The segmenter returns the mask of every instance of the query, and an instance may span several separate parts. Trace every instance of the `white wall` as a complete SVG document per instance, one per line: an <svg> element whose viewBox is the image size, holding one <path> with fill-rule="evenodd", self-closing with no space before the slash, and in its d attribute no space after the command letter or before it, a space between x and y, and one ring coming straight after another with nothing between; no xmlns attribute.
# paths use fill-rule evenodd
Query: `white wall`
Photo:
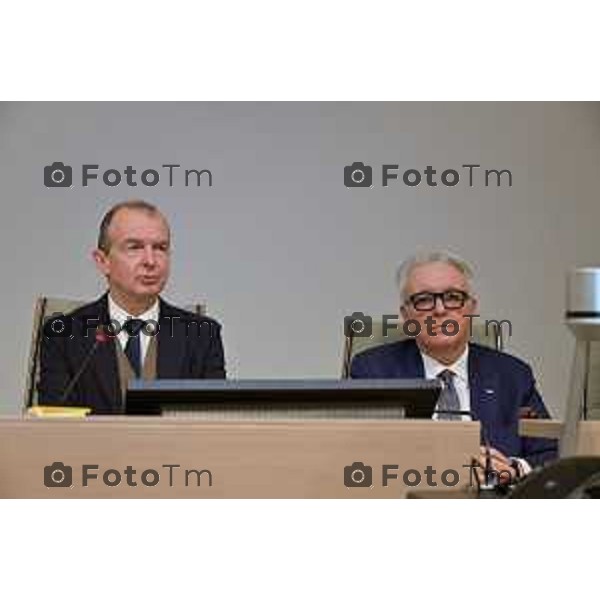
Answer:
<svg viewBox="0 0 600 600"><path fill-rule="evenodd" d="M93 298L103 290L90 258L101 214L115 201L136 195L157 203L170 218L175 238L173 273L166 297L178 303L205 297L212 315L222 319L230 374L241 377L336 377L340 370L343 316L352 311L393 312L397 305L393 277L396 264L416 248L447 247L476 263L483 314L512 320L515 332L509 344L514 352L533 363L548 404L557 415L563 408L573 343L563 323L565 269L576 264L599 264L596 228L600 215L596 184L600 154L600 109L598 104L473 103L0 103L0 155L2 235L0 239L4 323L0 346L1 412L17 412L21 401L35 296L41 294ZM87 188L45 189L42 178L43 166L57 160L74 165L97 162L104 168L152 168L168 162L212 170L214 187L109 188L100 182ZM397 183L385 188L347 190L343 185L343 166L357 160L372 164L398 163L404 168L433 166L441 170L469 163L513 171L513 187L407 187Z"/></svg>

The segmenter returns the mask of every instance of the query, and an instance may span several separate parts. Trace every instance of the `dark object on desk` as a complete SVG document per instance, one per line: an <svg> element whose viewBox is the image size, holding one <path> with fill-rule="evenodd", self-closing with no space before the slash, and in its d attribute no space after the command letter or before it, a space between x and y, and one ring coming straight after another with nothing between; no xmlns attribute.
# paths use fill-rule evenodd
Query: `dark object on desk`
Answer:
<svg viewBox="0 0 600 600"><path fill-rule="evenodd" d="M132 381L126 395L126 413L135 415L188 414L213 420L228 419L388 419L411 418L431 419L441 388L438 381L385 379L369 380L163 380L150 381L138 380Z"/></svg>
<svg viewBox="0 0 600 600"><path fill-rule="evenodd" d="M576 498L600 498L600 457L570 457L556 462L538 471L534 471L521 483L516 485L509 497L517 499L537 499L548 498L553 499Z"/></svg>

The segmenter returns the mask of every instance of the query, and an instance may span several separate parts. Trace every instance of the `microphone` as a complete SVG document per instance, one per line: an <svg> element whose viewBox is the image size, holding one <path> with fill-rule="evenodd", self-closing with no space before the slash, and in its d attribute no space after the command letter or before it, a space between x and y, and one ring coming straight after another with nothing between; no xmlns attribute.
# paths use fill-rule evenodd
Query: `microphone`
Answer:
<svg viewBox="0 0 600 600"><path fill-rule="evenodd" d="M111 338L102 327L97 327L95 335L95 341L86 355L75 375L71 379L59 399L59 405L63 405L72 392L75 386L91 361L99 346L109 341Z"/></svg>
<svg viewBox="0 0 600 600"><path fill-rule="evenodd" d="M482 483L477 479L479 493L484 492L490 492L495 493L500 486L497 474L491 467L491 445L489 436L487 434L487 429L483 421L479 420L481 437L482 443L485 449L484 483ZM433 414L443 414L463 416L468 416L472 421L476 421L474 414L469 410L435 410ZM479 462L473 461L472 465L474 469Z"/></svg>
<svg viewBox="0 0 600 600"><path fill-rule="evenodd" d="M501 486L498 475L498 473L491 468L491 446L484 423L480 420L481 436L485 451L484 483L479 483L479 489L480 495L482 492L495 493ZM493 477L491 476L493 472Z"/></svg>

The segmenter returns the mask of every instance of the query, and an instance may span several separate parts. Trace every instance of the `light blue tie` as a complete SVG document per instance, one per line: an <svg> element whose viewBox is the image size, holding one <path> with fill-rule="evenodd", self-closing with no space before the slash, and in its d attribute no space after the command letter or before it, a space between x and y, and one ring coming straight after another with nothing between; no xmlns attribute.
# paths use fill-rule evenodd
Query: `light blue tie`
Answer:
<svg viewBox="0 0 600 600"><path fill-rule="evenodd" d="M460 409L460 403L457 391L454 382L455 373L447 369L439 373L437 376L443 383L443 388L441 392L436 410L438 413L438 420L461 420L461 414L456 414Z"/></svg>

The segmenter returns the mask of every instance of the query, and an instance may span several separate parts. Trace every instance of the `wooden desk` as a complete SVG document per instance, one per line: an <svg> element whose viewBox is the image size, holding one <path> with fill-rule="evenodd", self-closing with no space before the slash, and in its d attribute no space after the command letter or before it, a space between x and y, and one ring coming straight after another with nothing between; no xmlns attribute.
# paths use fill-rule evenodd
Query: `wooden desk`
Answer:
<svg viewBox="0 0 600 600"><path fill-rule="evenodd" d="M600 456L600 421L580 421L578 426L576 455L583 456L585 455L590 456L595 455ZM522 419L519 423L519 431L520 435L535 437L545 437L555 439L559 439L561 434L563 425L561 421L548 419Z"/></svg>
<svg viewBox="0 0 600 600"><path fill-rule="evenodd" d="M403 482L403 473L412 468L422 474L421 488L429 488L424 470L429 466L436 470L438 489L456 489L468 486L469 468L463 467L479 449L479 424L471 422L395 421L352 421L208 422L182 418L93 417L85 420L0 419L0 497L8 498L396 498L404 496L408 488ZM358 461L372 466L372 487L345 487L344 468ZM45 487L44 468L58 461L72 467L72 487ZM456 487L443 486L440 475L447 469L457 470L460 480ZM382 486L382 464L398 465L397 478ZM110 469L120 471L121 483L113 486L103 484L103 474ZM160 476L156 486L142 485L142 471L154 469ZM83 464L99 466L88 471L98 476L83 487ZM125 470L129 465L137 472L129 476L138 486L128 485ZM190 472L186 486L185 470L206 471L200 475ZM116 482L117 473L108 473L108 481ZM152 482L155 475L148 473L145 481ZM169 469L161 465L181 465Z"/></svg>

